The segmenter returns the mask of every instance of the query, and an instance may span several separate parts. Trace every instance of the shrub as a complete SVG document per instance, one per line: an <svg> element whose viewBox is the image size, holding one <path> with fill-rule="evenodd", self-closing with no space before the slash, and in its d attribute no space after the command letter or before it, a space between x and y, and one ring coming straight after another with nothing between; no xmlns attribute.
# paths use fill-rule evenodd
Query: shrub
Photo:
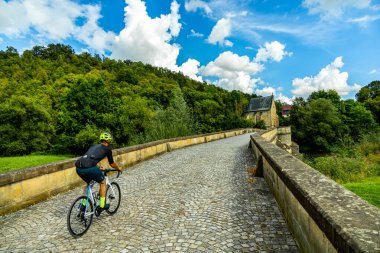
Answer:
<svg viewBox="0 0 380 253"><path fill-rule="evenodd" d="M318 157L311 160L306 159L305 162L311 166L325 175L338 182L338 183L342 183L359 181L375 174L374 170L368 164L364 158L360 157L353 158L347 157L330 156L328 157Z"/></svg>
<svg viewBox="0 0 380 253"><path fill-rule="evenodd" d="M254 125L253 128L265 129L267 128L265 122L262 120L257 121Z"/></svg>
<svg viewBox="0 0 380 253"><path fill-rule="evenodd" d="M74 150L76 150L76 153L81 154L87 151L88 148L93 145L99 142L99 135L100 133L98 129L94 126L90 125L86 125L86 127L79 132L75 137L75 142L76 146Z"/></svg>

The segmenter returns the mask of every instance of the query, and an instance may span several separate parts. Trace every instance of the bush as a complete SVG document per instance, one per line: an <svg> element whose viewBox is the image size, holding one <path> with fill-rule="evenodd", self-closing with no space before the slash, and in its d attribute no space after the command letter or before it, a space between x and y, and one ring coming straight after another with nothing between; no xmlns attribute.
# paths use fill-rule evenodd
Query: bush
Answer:
<svg viewBox="0 0 380 253"><path fill-rule="evenodd" d="M266 129L267 129L265 122L262 120L260 120L256 122L253 126L253 128Z"/></svg>
<svg viewBox="0 0 380 253"><path fill-rule="evenodd" d="M368 164L364 158L354 158L346 157L330 156L328 157L319 157L311 159L305 159L304 161L317 170L323 174L340 183L353 182L362 180L368 177L376 174L373 168Z"/></svg>
<svg viewBox="0 0 380 253"><path fill-rule="evenodd" d="M6 103L0 104L0 117L2 121L0 124L0 156L22 155L37 151L46 151L50 146L50 138L54 130L50 124L51 122L51 116L43 105L39 104L39 100L35 98L20 96L12 96Z"/></svg>
<svg viewBox="0 0 380 253"><path fill-rule="evenodd" d="M374 131L376 132L365 134L367 135L362 136L362 139L358 146L357 150L362 154L362 155L367 156L370 154L376 154L380 153L380 135L379 131Z"/></svg>
<svg viewBox="0 0 380 253"><path fill-rule="evenodd" d="M2 155L7 156L16 156L28 154L28 150L24 142L18 140L8 143L2 144L0 149L3 151Z"/></svg>
<svg viewBox="0 0 380 253"><path fill-rule="evenodd" d="M98 129L94 126L90 125L86 125L86 127L79 132L75 137L75 144L76 144L75 148L72 149L75 150L77 154L84 154L88 149L90 147L98 142L99 142L99 135L100 133Z"/></svg>

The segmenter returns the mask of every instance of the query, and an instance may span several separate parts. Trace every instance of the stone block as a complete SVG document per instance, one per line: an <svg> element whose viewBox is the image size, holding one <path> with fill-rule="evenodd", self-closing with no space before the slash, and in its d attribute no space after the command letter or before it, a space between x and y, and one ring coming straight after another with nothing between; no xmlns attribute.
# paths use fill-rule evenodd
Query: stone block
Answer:
<svg viewBox="0 0 380 253"><path fill-rule="evenodd" d="M157 151L156 146L150 146L152 147L148 147L140 150L141 154L141 160L144 160L152 157L156 155Z"/></svg>
<svg viewBox="0 0 380 253"><path fill-rule="evenodd" d="M137 151L131 151L133 152L129 152L127 158L127 165L129 166L134 164L138 161L137 158Z"/></svg>
<svg viewBox="0 0 380 253"><path fill-rule="evenodd" d="M82 180L77 174L76 172L76 168L74 167L72 168L67 169L63 172L65 172L65 176L66 184L69 185L73 184Z"/></svg>
<svg viewBox="0 0 380 253"><path fill-rule="evenodd" d="M47 174L46 175L48 179L47 178L47 183L46 187L49 191L53 191L57 188L65 187L67 184L66 175L65 170L61 171L58 171L53 173Z"/></svg>
<svg viewBox="0 0 380 253"><path fill-rule="evenodd" d="M16 202L20 202L22 199L22 191L21 182L17 182L17 183L10 184L0 187L0 206L2 207L10 204Z"/></svg>
<svg viewBox="0 0 380 253"><path fill-rule="evenodd" d="M161 144L160 144L156 146L157 152L157 154L161 154L162 153L167 152L167 144L165 143Z"/></svg>
<svg viewBox="0 0 380 253"><path fill-rule="evenodd" d="M48 183L48 177L47 175L43 175L41 176L22 181L21 183L22 191L22 200L28 200L43 193L48 191L47 187Z"/></svg>

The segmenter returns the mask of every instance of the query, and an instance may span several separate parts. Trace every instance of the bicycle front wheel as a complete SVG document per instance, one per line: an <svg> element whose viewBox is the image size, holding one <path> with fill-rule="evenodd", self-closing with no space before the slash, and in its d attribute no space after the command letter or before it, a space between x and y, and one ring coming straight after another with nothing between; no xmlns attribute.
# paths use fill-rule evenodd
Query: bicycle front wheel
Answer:
<svg viewBox="0 0 380 253"><path fill-rule="evenodd" d="M110 208L105 211L109 214L112 215L116 213L120 205L121 199L121 191L119 186L116 182L112 182L111 184L107 186L106 201L106 203L110 204Z"/></svg>
<svg viewBox="0 0 380 253"><path fill-rule="evenodd" d="M77 237L81 236L85 233L86 233L90 226L92 222L94 213L94 208L92 203L90 199L89 198L88 200L86 196L80 196L71 205L67 215L67 226L69 231L72 236ZM85 199L87 202L87 204L83 205L84 201Z"/></svg>

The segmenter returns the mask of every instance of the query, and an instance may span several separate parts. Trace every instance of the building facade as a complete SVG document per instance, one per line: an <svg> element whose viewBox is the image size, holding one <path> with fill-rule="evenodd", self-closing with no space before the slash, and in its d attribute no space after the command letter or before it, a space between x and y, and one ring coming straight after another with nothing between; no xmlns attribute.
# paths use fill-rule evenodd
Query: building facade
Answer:
<svg viewBox="0 0 380 253"><path fill-rule="evenodd" d="M266 126L269 127L278 127L279 125L279 120L276 111L276 106L275 104L273 95L271 96L255 98L252 98L245 112L245 114L248 119L252 119L255 123L261 120L264 121Z"/></svg>

